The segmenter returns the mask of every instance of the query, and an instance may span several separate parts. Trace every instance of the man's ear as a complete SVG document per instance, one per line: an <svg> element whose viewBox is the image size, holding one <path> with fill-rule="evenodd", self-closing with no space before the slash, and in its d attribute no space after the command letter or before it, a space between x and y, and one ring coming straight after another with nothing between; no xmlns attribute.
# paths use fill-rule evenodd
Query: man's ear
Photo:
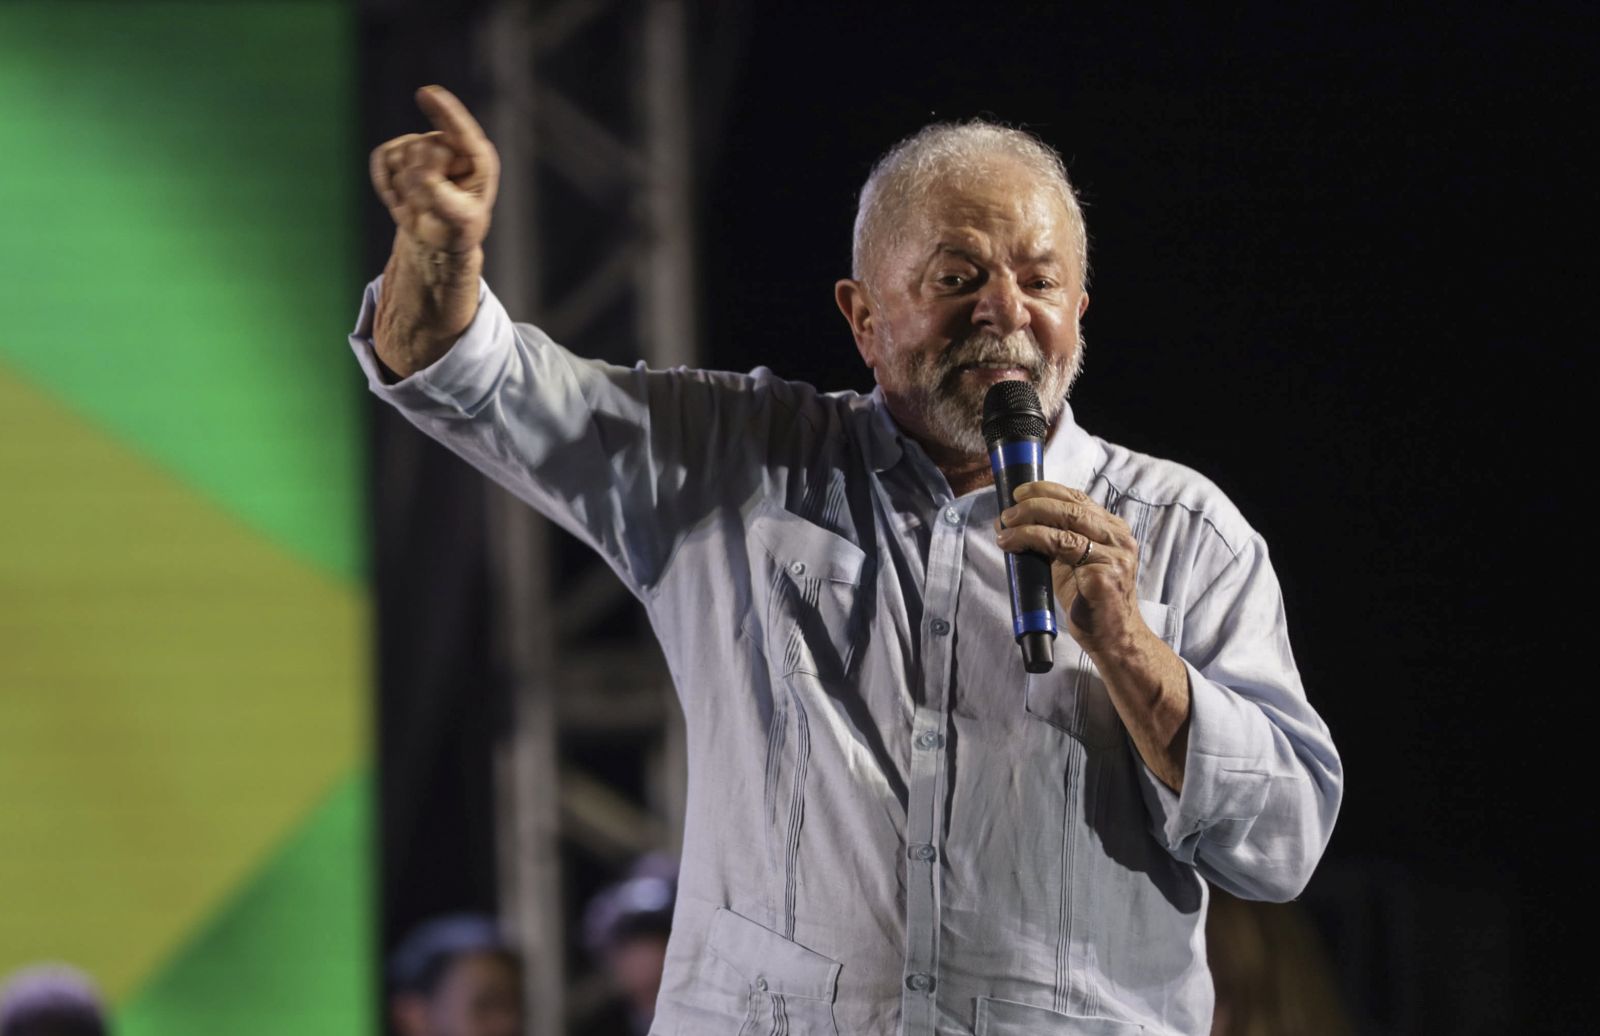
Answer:
<svg viewBox="0 0 1600 1036"><path fill-rule="evenodd" d="M864 283L853 279L840 279L835 286L835 300L841 312L849 324L859 352L869 368L876 368L876 351L875 316L874 309Z"/></svg>
<svg viewBox="0 0 1600 1036"><path fill-rule="evenodd" d="M1080 297L1080 300L1077 307L1077 316L1080 320L1089 306L1090 297L1087 292L1083 292Z"/></svg>

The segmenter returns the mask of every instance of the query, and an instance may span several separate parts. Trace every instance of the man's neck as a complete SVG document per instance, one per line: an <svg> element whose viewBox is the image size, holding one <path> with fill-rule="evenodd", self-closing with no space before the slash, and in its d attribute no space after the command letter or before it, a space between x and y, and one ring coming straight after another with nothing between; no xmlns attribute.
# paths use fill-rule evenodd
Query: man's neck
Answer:
<svg viewBox="0 0 1600 1036"><path fill-rule="evenodd" d="M916 423L902 419L895 411L895 407L890 403L887 408L891 418L903 434L915 440L945 477L955 497L960 497L970 492L992 486L994 481L992 467L987 453L966 454L935 441ZM1045 442L1053 438L1058 428L1063 411L1049 427Z"/></svg>
<svg viewBox="0 0 1600 1036"><path fill-rule="evenodd" d="M954 496L958 498L972 491L988 487L993 484L993 471L988 455L971 456L958 453L928 442L920 442L924 450L944 475Z"/></svg>
<svg viewBox="0 0 1600 1036"><path fill-rule="evenodd" d="M974 455L963 454L907 430L907 434L917 441L927 455L944 475L955 497L960 497L972 491L990 487L994 482L992 466L987 453ZM1046 433L1046 444L1052 440L1059 427L1059 417L1057 424L1051 425Z"/></svg>

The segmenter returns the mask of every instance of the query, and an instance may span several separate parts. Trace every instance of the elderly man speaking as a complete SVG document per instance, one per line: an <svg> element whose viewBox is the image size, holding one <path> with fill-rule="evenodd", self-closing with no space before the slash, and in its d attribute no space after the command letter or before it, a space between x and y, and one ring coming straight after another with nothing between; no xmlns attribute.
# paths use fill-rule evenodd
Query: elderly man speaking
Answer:
<svg viewBox="0 0 1600 1036"><path fill-rule="evenodd" d="M1245 898L1287 900L1303 889L1328 841L1341 797L1342 768L1326 727L1307 702L1290 650L1279 589L1263 541L1215 486L1191 470L1097 439L1076 424L1066 400L1081 362L1087 248L1083 216L1058 155L1028 133L984 123L931 126L890 150L865 183L856 220L853 276L835 284L835 299L878 386L870 396L822 392L760 368L748 374L622 367L578 357L531 325L514 323L479 276L498 178L497 154L469 112L446 90L428 86L416 98L435 130L389 140L372 153L373 184L398 225L391 259L368 289L351 343L374 391L425 431L601 553L646 608L674 676L687 724L690 770L681 880L654 1027L656 1036L1207 1033L1214 999L1203 946L1208 882ZM1005 378L1032 382L1049 423L1042 480L1016 489L1014 506L1000 514L980 420L987 389ZM1027 673L1012 637L1006 552L1049 557L1061 630L1051 672Z"/></svg>

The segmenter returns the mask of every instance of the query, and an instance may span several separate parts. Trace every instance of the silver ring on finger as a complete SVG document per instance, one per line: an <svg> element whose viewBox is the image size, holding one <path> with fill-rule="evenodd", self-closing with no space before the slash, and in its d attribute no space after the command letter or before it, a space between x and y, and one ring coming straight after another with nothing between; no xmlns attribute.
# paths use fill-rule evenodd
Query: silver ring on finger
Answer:
<svg viewBox="0 0 1600 1036"><path fill-rule="evenodd" d="M1092 551L1093 541L1087 542L1083 553L1071 567L1080 567L1088 560Z"/></svg>

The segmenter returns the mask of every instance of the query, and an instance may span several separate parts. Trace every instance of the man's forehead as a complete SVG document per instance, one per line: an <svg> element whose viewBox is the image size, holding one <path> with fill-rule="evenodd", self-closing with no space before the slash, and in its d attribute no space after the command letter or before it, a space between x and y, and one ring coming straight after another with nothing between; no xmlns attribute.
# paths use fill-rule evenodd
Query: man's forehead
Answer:
<svg viewBox="0 0 1600 1036"><path fill-rule="evenodd" d="M1008 170L1004 175L945 178L933 183L921 198L913 200L904 213L908 229L941 239L975 241L997 233L1034 238L1040 245L1069 230L1074 221L1057 187L1037 174L1022 175Z"/></svg>
<svg viewBox="0 0 1600 1036"><path fill-rule="evenodd" d="M1028 263L1063 262L1074 253L1073 230L1070 219L1062 209L1042 209L1032 206L1020 206L1005 212L948 210L927 212L911 226L905 243L910 246L908 259L920 262L944 256L977 260L1003 256L1012 261Z"/></svg>

